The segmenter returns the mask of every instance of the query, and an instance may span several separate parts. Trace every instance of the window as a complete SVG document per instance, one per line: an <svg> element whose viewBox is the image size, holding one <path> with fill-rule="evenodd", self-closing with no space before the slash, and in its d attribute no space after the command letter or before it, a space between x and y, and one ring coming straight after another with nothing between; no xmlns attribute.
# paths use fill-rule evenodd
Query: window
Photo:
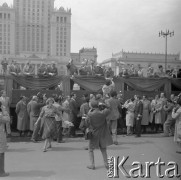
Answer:
<svg viewBox="0 0 181 180"><path fill-rule="evenodd" d="M10 19L10 14L8 14L8 19Z"/></svg>
<svg viewBox="0 0 181 180"><path fill-rule="evenodd" d="M6 14L4 12L4 19L6 19Z"/></svg>
<svg viewBox="0 0 181 180"><path fill-rule="evenodd" d="M59 17L57 17L57 22L59 22Z"/></svg>
<svg viewBox="0 0 181 180"><path fill-rule="evenodd" d="M64 18L64 23L68 22L67 21L67 18L65 16Z"/></svg>
<svg viewBox="0 0 181 180"><path fill-rule="evenodd" d="M2 19L2 13L0 13L0 19Z"/></svg>

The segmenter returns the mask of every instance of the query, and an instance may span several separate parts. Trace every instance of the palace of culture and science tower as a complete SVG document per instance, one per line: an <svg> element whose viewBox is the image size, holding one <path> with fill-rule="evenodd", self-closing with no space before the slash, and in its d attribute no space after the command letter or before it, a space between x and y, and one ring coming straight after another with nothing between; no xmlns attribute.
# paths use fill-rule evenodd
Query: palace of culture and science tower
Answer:
<svg viewBox="0 0 181 180"><path fill-rule="evenodd" d="M5 57L9 60L14 59L20 63L25 63L30 60L33 63L39 63L43 61L48 62L53 61L57 63L66 63L70 60L71 38L71 9L65 10L62 6L58 9L54 9L54 0L13 0L13 7L9 7L5 2L0 8L0 53L1 59Z"/></svg>

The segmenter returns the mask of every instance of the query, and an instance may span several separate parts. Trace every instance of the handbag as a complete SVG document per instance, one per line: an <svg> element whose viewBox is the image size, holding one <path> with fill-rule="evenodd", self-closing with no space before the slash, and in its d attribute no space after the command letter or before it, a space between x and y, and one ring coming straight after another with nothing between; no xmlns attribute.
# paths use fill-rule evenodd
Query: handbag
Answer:
<svg viewBox="0 0 181 180"><path fill-rule="evenodd" d="M85 140L89 140L92 139L93 135L93 130L89 128L86 128L85 133Z"/></svg>
<svg viewBox="0 0 181 180"><path fill-rule="evenodd" d="M0 121L1 123L5 123L10 122L10 117L7 115L8 116L4 115L1 114L0 117Z"/></svg>

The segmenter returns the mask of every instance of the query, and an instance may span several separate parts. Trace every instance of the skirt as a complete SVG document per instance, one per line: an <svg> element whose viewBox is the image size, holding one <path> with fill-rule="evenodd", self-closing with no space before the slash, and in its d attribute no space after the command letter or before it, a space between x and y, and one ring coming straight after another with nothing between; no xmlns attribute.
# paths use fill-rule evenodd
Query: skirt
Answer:
<svg viewBox="0 0 181 180"><path fill-rule="evenodd" d="M45 117L44 119L43 128L43 132L42 139L53 138L56 136L56 123L55 118Z"/></svg>

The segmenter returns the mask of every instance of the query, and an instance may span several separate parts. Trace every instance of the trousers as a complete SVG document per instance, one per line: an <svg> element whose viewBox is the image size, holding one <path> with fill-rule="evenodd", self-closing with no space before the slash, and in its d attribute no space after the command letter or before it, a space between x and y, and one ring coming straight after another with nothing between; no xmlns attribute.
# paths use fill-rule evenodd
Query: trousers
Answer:
<svg viewBox="0 0 181 180"><path fill-rule="evenodd" d="M32 139L37 140L38 140L39 133L41 125L41 121L39 121L37 125L34 125L34 131L33 129Z"/></svg>
<svg viewBox="0 0 181 180"><path fill-rule="evenodd" d="M5 173L4 166L4 160L5 156L4 153L0 153L0 175Z"/></svg>

